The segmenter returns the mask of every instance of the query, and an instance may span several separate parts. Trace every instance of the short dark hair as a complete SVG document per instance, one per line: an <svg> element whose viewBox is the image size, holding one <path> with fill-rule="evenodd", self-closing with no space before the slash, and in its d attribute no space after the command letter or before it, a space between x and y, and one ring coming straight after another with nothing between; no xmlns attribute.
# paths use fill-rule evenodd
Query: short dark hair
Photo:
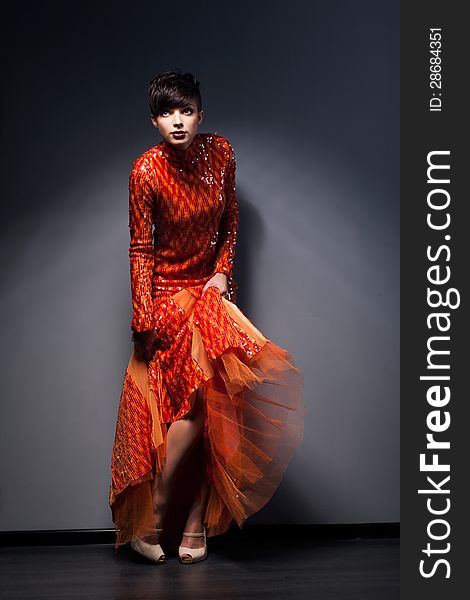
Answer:
<svg viewBox="0 0 470 600"><path fill-rule="evenodd" d="M200 83L192 73L182 73L181 69L175 68L158 74L150 83L148 91L148 99L151 116L155 118L162 112L171 108L188 108L192 100L196 101L198 111L202 111L202 101L199 87Z"/></svg>

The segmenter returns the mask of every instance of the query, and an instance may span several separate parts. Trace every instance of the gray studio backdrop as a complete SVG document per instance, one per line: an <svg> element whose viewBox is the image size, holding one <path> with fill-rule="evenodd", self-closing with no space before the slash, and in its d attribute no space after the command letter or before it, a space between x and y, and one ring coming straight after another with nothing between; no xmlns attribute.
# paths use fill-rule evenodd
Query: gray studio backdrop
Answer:
<svg viewBox="0 0 470 600"><path fill-rule="evenodd" d="M391 522L399 520L399 10L397 1L269 2L220 3L214 0L197 6L192 2L48 2L10 3L3 99L2 181L3 201L1 328L2 360L0 530L112 528L108 499L111 454L123 375L131 352L130 331L131 309L128 257L128 177L133 159L161 140L148 117L146 96L148 82L158 71L175 66L194 72L201 81L206 116L200 130L227 136L236 150L240 227L236 272L239 285L239 306L270 339L289 349L305 375L306 436L273 500L250 522L311 523Z"/></svg>

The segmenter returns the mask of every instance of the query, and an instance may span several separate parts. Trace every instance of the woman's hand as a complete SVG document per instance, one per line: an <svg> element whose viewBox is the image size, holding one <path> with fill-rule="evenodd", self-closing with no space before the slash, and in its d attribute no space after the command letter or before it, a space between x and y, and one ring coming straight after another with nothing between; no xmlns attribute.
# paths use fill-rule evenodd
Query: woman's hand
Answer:
<svg viewBox="0 0 470 600"><path fill-rule="evenodd" d="M134 351L137 359L149 363L157 349L159 340L155 330L147 330L149 331L137 332L133 332L132 339L134 343Z"/></svg>
<svg viewBox="0 0 470 600"><path fill-rule="evenodd" d="M226 274L222 273L216 273L208 280L204 286L202 293L204 293L209 286L214 286L218 287L220 291L222 296L227 297L228 295L228 279Z"/></svg>

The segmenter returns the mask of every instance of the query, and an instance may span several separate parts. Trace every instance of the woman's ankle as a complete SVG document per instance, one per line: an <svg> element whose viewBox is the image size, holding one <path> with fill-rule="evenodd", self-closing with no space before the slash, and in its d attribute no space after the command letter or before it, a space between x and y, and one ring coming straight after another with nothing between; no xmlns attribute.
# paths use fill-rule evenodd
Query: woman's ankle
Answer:
<svg viewBox="0 0 470 600"><path fill-rule="evenodd" d="M187 519L184 529L185 532L195 533L202 532L203 530L204 525L202 519L196 517L194 518L192 517Z"/></svg>

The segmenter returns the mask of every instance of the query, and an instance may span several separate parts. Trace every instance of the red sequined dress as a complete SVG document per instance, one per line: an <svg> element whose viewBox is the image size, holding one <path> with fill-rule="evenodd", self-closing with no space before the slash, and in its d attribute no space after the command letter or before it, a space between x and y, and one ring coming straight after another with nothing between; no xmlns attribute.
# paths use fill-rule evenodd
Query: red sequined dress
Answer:
<svg viewBox="0 0 470 600"><path fill-rule="evenodd" d="M197 388L203 388L205 422L203 439L206 470L210 483L210 494L204 521L208 537L226 532L233 520L239 526L267 503L280 483L290 460L303 438L303 376L288 351L265 337L237 307L233 266L238 227L238 211L235 182L235 158L232 146L225 137L210 133L197 133L187 150L178 149L163 141L143 153L133 164L129 182L130 265L134 331L156 330L160 344L148 366L132 354L124 376L112 453L109 501L116 530L116 549L136 536L151 534L155 527L152 503L152 487L166 460L166 437L169 424L183 417L191 408ZM203 285L217 272L228 276L228 297L221 296L219 288L210 285L202 294Z"/></svg>

